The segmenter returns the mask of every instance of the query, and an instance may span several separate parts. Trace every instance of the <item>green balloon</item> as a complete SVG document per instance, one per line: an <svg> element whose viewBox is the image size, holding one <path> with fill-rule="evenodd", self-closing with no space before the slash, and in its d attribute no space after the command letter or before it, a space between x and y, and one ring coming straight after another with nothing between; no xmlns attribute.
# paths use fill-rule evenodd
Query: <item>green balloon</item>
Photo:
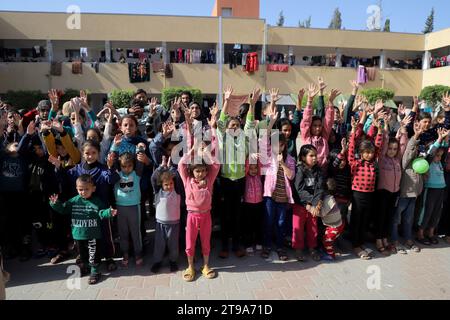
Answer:
<svg viewBox="0 0 450 320"><path fill-rule="evenodd" d="M414 160L412 166L413 170L418 174L424 174L428 172L429 168L429 163L423 158L418 158Z"/></svg>

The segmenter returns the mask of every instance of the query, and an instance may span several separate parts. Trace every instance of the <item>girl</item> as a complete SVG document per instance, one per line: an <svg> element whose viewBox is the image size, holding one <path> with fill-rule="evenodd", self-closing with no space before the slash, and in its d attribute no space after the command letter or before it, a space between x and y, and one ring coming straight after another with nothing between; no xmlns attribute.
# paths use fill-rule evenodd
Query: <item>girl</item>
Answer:
<svg viewBox="0 0 450 320"><path fill-rule="evenodd" d="M334 121L334 111L333 100L341 93L337 90L333 89L330 94L329 101L329 107L326 109L324 123L322 123L322 118L318 116L313 116L313 100L319 91L318 87L314 84L310 84L308 90L308 102L303 114L303 118L300 125L301 140L302 144L311 144L317 149L317 159L319 167L323 169L326 167L327 162L327 158L329 151L328 142Z"/></svg>
<svg viewBox="0 0 450 320"><path fill-rule="evenodd" d="M179 248L180 214L181 197L176 190L175 182L176 176L174 172L169 170L171 160L164 157L162 165L152 174L152 182L155 192L156 219L154 257L154 263L151 268L152 273L157 273L161 267L166 247L168 248L169 254L169 259L170 271L174 272L178 271L178 264L177 264Z"/></svg>
<svg viewBox="0 0 450 320"><path fill-rule="evenodd" d="M212 228L211 218L210 214L214 181L220 169L220 164L208 158L210 165L203 163L197 164L189 165L194 148L189 153L187 153L181 158L178 166L180 175L185 188L186 198L186 204L188 212L186 231L186 252L188 260L188 267L183 274L183 279L188 282L194 280L195 276L194 262L195 248L198 233L200 232L200 236L204 261L204 265L201 271L204 276L208 279L214 278L216 275L215 271L209 267L210 240Z"/></svg>
<svg viewBox="0 0 450 320"><path fill-rule="evenodd" d="M129 239L131 234L134 251L136 266L143 266L142 251L142 245L140 229L140 208L139 208L141 196L140 189L140 181L143 168L142 162L138 160L135 167L135 159L133 154L129 153L124 153L119 157L120 173L119 171L120 180L114 185L114 191L118 213L118 226L120 238L120 245L123 255L122 265L128 268L129 256Z"/></svg>
<svg viewBox="0 0 450 320"><path fill-rule="evenodd" d="M278 256L281 261L285 261L289 258L286 253L282 248L283 242L284 227L286 222L286 212L288 205L294 203L291 186L291 182L295 175L295 160L287 153L287 141L284 135L279 134L273 137L277 137L279 142L278 147L271 151L269 141L263 141L262 146L262 152L268 156L268 160L263 166L263 174L265 174L264 189L265 216L264 219L264 247L261 256L266 259L269 257L271 249L273 229L275 224L276 245ZM276 116L273 116L269 125L270 130Z"/></svg>
<svg viewBox="0 0 450 320"><path fill-rule="evenodd" d="M223 193L225 207L222 212L221 221L221 227L222 249L219 255L222 258L227 258L229 254L229 238L232 238L232 249L237 257L242 257L246 254L240 247L240 239L241 234L239 229L242 210L241 206L245 185L245 159L248 153L248 149L245 136L244 131L254 129L254 112L256 103L261 95L260 90L254 90L250 97L250 106L243 131L238 117L229 117L228 113L228 105L233 89L228 86L225 96L224 105L218 121L218 136L221 155L223 155L221 178L220 182Z"/></svg>
<svg viewBox="0 0 450 320"><path fill-rule="evenodd" d="M430 155L429 156L432 160L428 174L428 177L425 181L424 203L419 220L419 227L417 239L419 242L425 245L438 244L438 239L435 233L435 229L438 225L441 216L443 203L445 194L446 182L445 183L444 171L442 163L442 159L448 148L448 143L446 140L450 131L440 128L437 131L439 137L435 143L431 147ZM428 229L428 238L425 238L424 232Z"/></svg>
<svg viewBox="0 0 450 320"><path fill-rule="evenodd" d="M75 188L76 180L80 175L86 174L91 175L96 187L95 195L99 197L102 202L106 204L110 204L109 196L112 191L112 186L118 181L119 176L114 174L113 167L115 159L114 154L109 154L107 160L107 166L99 163L100 147L95 141L87 140L82 147L82 152L83 162L64 173L60 169L57 173L63 181L63 188L70 188L72 196L77 194ZM101 223L102 233L103 253L107 261L107 266L109 271L114 271L117 267L113 259L115 249L112 237L111 225L108 219ZM55 158L50 156L49 161L53 163L57 169L61 168L61 161Z"/></svg>
<svg viewBox="0 0 450 320"><path fill-rule="evenodd" d="M382 146L383 137L382 132L382 127L379 121L375 120L378 129L378 133L375 140L375 146L371 141L363 140L359 146L359 151L360 159L356 159L355 155L356 141L355 142L357 128L361 132L363 124L354 122L353 123L350 139L348 159L350 165L352 176L352 211L351 216L350 231L352 239L352 244L355 254L362 259L366 260L371 259L369 252L364 249L363 245L369 217L375 203L374 198L376 174L375 151Z"/></svg>
<svg viewBox="0 0 450 320"><path fill-rule="evenodd" d="M401 168L401 161L406 147L407 139L406 125L411 121L411 117L406 117L402 123L398 132L396 138L389 138L389 130L388 123L390 122L388 117L384 118L384 136L383 147L379 159L379 177L376 194L377 208L375 218L375 227L376 249L382 254L388 256L391 252L396 253L394 246L390 246L387 240L391 218L398 199L402 171Z"/></svg>
<svg viewBox="0 0 450 320"><path fill-rule="evenodd" d="M297 261L304 261L305 259L302 252L304 248L304 229L306 223L306 231L307 243L310 250L311 257L316 261L320 261L320 255L316 249L317 245L317 237L318 233L316 216L320 213L324 191L324 182L322 172L318 165L317 155L317 151L315 147L311 145L303 145L300 151L298 165L294 183L295 189L294 195L295 203L293 209L293 223L292 243L293 247L296 251Z"/></svg>
<svg viewBox="0 0 450 320"><path fill-rule="evenodd" d="M417 158L418 154L418 147L422 131L418 122L414 123L414 135L409 141L406 147L402 160L402 167L403 169L400 188L400 198L392 222L391 239L398 253L404 254L408 253L399 243L398 226L402 223L403 236L406 240L405 245L406 249L416 252L420 252L420 248L414 243L412 235L414 217L416 201L423 189L423 176L415 172L412 167L413 160Z"/></svg>
<svg viewBox="0 0 450 320"><path fill-rule="evenodd" d="M259 164L251 164L247 163L246 171L244 200L243 209L243 225L246 232L244 236L243 242L246 248L246 254L251 255L254 253L253 246L256 245L256 250L262 250L262 236L263 208L263 186L260 173L260 168Z"/></svg>

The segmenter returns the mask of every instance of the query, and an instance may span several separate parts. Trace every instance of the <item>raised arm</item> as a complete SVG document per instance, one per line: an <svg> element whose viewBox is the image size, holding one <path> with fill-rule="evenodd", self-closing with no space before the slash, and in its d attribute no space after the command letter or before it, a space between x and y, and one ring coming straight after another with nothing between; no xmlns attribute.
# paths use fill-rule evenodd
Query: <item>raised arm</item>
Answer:
<svg viewBox="0 0 450 320"><path fill-rule="evenodd" d="M312 107L314 97L319 93L319 88L314 84L310 84L308 88L308 98L306 107L303 114L303 118L300 125L301 131L300 130L302 140L304 141L310 137L310 130L312 122L313 110L313 105Z"/></svg>
<svg viewBox="0 0 450 320"><path fill-rule="evenodd" d="M324 91L327 86L324 81L322 77L318 77L318 84L320 92L319 94L319 98L318 107L316 111L316 115L323 119L325 115L325 106L324 95Z"/></svg>
<svg viewBox="0 0 450 320"><path fill-rule="evenodd" d="M342 93L340 91L336 89L332 89L332 90L329 97L328 104L328 105L325 112L325 118L322 133L322 137L328 140L334 123L334 106L333 102L337 96L338 96Z"/></svg>

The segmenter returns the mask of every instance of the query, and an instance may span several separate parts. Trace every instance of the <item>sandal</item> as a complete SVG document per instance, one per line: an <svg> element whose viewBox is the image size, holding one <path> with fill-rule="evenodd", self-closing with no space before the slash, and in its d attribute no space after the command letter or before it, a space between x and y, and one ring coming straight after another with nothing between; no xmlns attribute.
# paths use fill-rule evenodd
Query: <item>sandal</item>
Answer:
<svg viewBox="0 0 450 320"><path fill-rule="evenodd" d="M139 267L143 266L144 263L143 258L139 257L138 259L137 257L135 263L137 267Z"/></svg>
<svg viewBox="0 0 450 320"><path fill-rule="evenodd" d="M417 253L419 253L421 250L418 246L413 243L411 244L406 243L405 246L407 249Z"/></svg>
<svg viewBox="0 0 450 320"><path fill-rule="evenodd" d="M112 259L110 259L106 261L107 265L107 270L111 272L117 270L117 266L114 260Z"/></svg>
<svg viewBox="0 0 450 320"><path fill-rule="evenodd" d="M298 249L297 251L296 249L296 254L295 254L297 261L302 262L306 261L306 259L302 252L302 250Z"/></svg>
<svg viewBox="0 0 450 320"><path fill-rule="evenodd" d="M91 285L97 284L100 281L101 275L100 273L95 273L97 274L91 274L88 280L88 284Z"/></svg>
<svg viewBox="0 0 450 320"><path fill-rule="evenodd" d="M281 249L278 249L277 251L279 259L279 260L283 261L287 261L288 259L288 257L285 251Z"/></svg>
<svg viewBox="0 0 450 320"><path fill-rule="evenodd" d="M128 268L129 260L124 258L121 262L122 267L127 268Z"/></svg>
<svg viewBox="0 0 450 320"><path fill-rule="evenodd" d="M266 248L264 248L261 253L261 257L265 259L268 259L270 255L270 251Z"/></svg>
<svg viewBox="0 0 450 320"><path fill-rule="evenodd" d="M370 260L371 258L371 257L365 250L361 249L359 251L355 251L355 253L360 259L365 260Z"/></svg>
<svg viewBox="0 0 450 320"><path fill-rule="evenodd" d="M432 243L428 240L430 239L424 238L420 239L418 238L415 240L422 244L428 246L432 245L430 244Z"/></svg>
<svg viewBox="0 0 450 320"><path fill-rule="evenodd" d="M321 257L318 251L314 249L313 248L310 252L310 254L313 260L316 261L320 261L321 259Z"/></svg>
<svg viewBox="0 0 450 320"><path fill-rule="evenodd" d="M385 256L390 256L390 253L388 249L387 251L387 248L383 246L378 247L376 248L378 252Z"/></svg>
<svg viewBox="0 0 450 320"><path fill-rule="evenodd" d="M53 264L57 264L62 262L66 259L65 255L64 255L60 253L58 254L50 260L50 263Z"/></svg>
<svg viewBox="0 0 450 320"><path fill-rule="evenodd" d="M183 279L188 282L192 282L194 280L195 276L195 269L191 268L187 268L184 272L183 275Z"/></svg>
<svg viewBox="0 0 450 320"><path fill-rule="evenodd" d="M206 266L204 266L201 270L202 275L206 278L208 279L212 279L216 277L216 272L212 269Z"/></svg>

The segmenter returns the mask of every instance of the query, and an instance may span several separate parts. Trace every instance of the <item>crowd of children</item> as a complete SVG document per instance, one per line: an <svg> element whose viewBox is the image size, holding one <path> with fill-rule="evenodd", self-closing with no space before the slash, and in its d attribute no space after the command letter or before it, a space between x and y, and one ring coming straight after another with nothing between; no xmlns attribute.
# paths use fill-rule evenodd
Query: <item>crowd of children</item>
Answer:
<svg viewBox="0 0 450 320"><path fill-rule="evenodd" d="M205 110L186 92L173 100L167 111L141 89L136 92L129 108L116 109L110 102L95 116L84 93L61 106L57 90L49 90L49 100L40 101L37 108L21 115L5 102L0 106L0 246L6 259L19 256L22 262L32 257L50 256L52 265L68 259L73 251L78 253L77 262L83 274L89 273L89 284L96 284L100 279L99 265L104 258L108 272L117 269L115 257L121 256L121 267L127 268L131 257L138 268L145 263L146 221L154 215L155 225L151 271L158 274L167 252L171 273L178 270L180 249L185 251L188 266L183 273L184 281L194 281L196 273L194 261L197 238L200 238L203 265L200 272L207 279L217 275L210 265L211 236L214 224L220 225L220 258L227 259L231 250L238 258L257 253L268 259L274 249L280 260L288 261L291 248L297 261L304 261L309 254L314 261L337 259L336 240L341 235L349 236L355 256L365 260L373 258L375 252L366 245L372 241L377 251L384 256L397 253L420 252L421 248L439 243L438 235L445 235L444 241L450 244L450 212L448 205L450 170L449 144L450 122L450 92L442 97L442 113L433 115L419 111L419 102L416 96L411 110L401 106L396 110L386 107L381 100L372 105L359 95L357 81L351 81L352 93L346 104L333 105L341 93L333 88L325 100L326 83L319 78L319 82L299 91L297 105L292 118L280 118L276 103L280 99L277 88L270 90L270 101L262 106L260 115L254 113L261 94L256 88L237 112L228 105L234 91L230 85L224 92L224 105Z"/></svg>

